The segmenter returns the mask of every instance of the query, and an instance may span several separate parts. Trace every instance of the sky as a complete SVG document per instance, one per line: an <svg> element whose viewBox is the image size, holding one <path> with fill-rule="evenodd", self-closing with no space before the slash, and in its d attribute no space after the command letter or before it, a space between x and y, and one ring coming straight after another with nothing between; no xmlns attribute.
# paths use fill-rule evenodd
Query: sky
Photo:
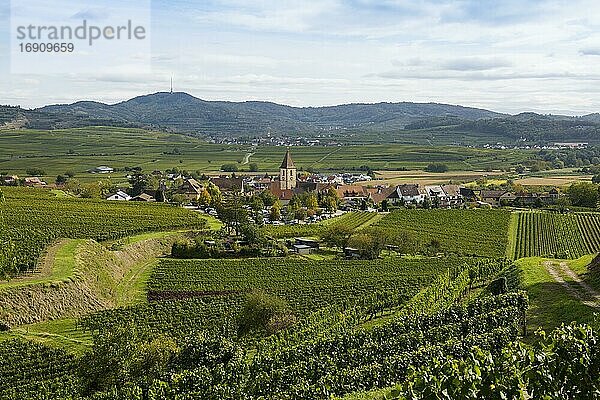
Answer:
<svg viewBox="0 0 600 400"><path fill-rule="evenodd" d="M29 108L49 104L91 100L114 103L140 95L169 90L169 81L173 75L175 89L208 100L262 100L297 106L318 106L348 103L399 102L436 102L478 107L514 114L527 111L573 115L600 112L600 4L595 0L552 1L548 0L348 0L289 1L283 0L225 1L155 0L151 1L151 69L144 72L119 64L119 57L114 57L112 68L98 68L94 71L58 74L11 74L9 57L11 4L9 0L0 0L0 104L14 104ZM78 9L72 0L74 16L85 14L90 10Z"/></svg>

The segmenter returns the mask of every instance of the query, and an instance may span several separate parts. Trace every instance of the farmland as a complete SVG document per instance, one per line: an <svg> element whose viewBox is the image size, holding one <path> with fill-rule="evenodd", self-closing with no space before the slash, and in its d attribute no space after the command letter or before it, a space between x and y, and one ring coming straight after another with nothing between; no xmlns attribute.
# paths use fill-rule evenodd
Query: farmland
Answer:
<svg viewBox="0 0 600 400"><path fill-rule="evenodd" d="M541 256L557 258L576 258L600 251L600 214L593 213L562 214L542 212L519 212L512 217L516 219L515 225L516 229L515 242L511 247L514 258Z"/></svg>
<svg viewBox="0 0 600 400"><path fill-rule="evenodd" d="M6 198L5 206L8 211L4 216L8 235L14 246L14 255L17 269L21 271L32 270L46 247L58 238L89 238L97 240L112 240L142 232L168 230L183 228L200 228L206 226L206 220L194 213L184 209L165 205L98 201L70 198L58 198L49 191L31 190L23 188L9 188L4 190Z"/></svg>
<svg viewBox="0 0 600 400"><path fill-rule="evenodd" d="M293 255L259 258L187 259L163 258L173 242L161 239L187 236L167 231L205 227L202 217L184 209L170 206L107 202L55 197L52 192L20 189L6 190L9 232L23 263L35 263L43 251L60 281L9 282L3 293L16 292L1 318L17 325L0 335L0 356L13 362L0 364L0 377L8 384L0 390L0 397L47 398L75 397L173 399L183 394L198 398L251 399L317 399L367 396L370 390L405 390L395 385L415 379L412 370L424 374L442 362L466 362L483 354L497 360L523 336L533 342L525 327L552 327L569 320L567 315L542 307L550 286L528 258L513 264L505 255L524 256L536 251L561 256L594 251L598 245L595 232L600 221L596 213L560 214L490 210L399 209L388 213L353 212L318 223L262 228L281 243L293 236L319 236L336 225L363 234L409 232L423 244L439 242L436 252L401 255L388 251L373 259L347 260L339 250L327 249L319 260ZM10 313L24 306L39 311L30 299L50 299L57 304L51 314L39 313L35 319L11 318ZM594 307L587 307L564 291L554 295L570 307L582 322L589 321ZM258 319L275 303L278 308L264 326L246 331L241 328L247 314ZM68 302L91 302L72 314ZM528 310L528 295L521 288L532 294L535 309ZM58 241L56 252L46 246L59 238L71 238ZM150 376L146 365L159 369L159 375ZM85 238L112 240L107 246ZM264 301L256 311L252 308L255 301ZM565 248L574 253L555 254Z"/></svg>
<svg viewBox="0 0 600 400"><path fill-rule="evenodd" d="M406 231L413 232L417 238L424 242L435 240L439 241L442 251L461 254L494 257L502 257L506 254L510 212L502 210L419 210L398 210L391 213L374 225L392 232L397 231Z"/></svg>
<svg viewBox="0 0 600 400"><path fill-rule="evenodd" d="M224 292L235 292L242 293L252 289L259 289L285 299L295 311L305 313L333 304L352 303L368 295L376 293L388 294L393 293L401 302L415 295L419 289L425 287L434 277L451 269L462 269L476 260L456 258L444 259L432 258L412 259L390 258L385 260L365 261L317 261L286 258L281 259L211 260L162 260L155 269L148 284L149 296L158 297L162 291L171 294L178 292L190 296Z"/></svg>
<svg viewBox="0 0 600 400"><path fill-rule="evenodd" d="M50 393L55 396L68 396L75 386L76 379L74 375L76 367L75 357L67 352L42 345L20 340L0 341L0 379L3 383L0 387L0 398L6 399L29 398L39 396L40 392Z"/></svg>
<svg viewBox="0 0 600 400"><path fill-rule="evenodd" d="M257 164L259 171L276 171L281 161L281 147L215 144L208 143L196 137L135 129L111 127L90 127L84 128L46 131L36 130L4 131L0 133L0 171L24 176L26 169L34 167L43 168L46 179L50 180L68 170L74 171L78 179L89 180L99 178L85 172L100 165L108 165L114 168L123 168L129 166L139 166L148 171L177 167L191 171L210 173L218 172L222 164L237 164L242 171L245 167L243 160L250 153L249 162ZM532 154L526 151L519 152L444 146L437 147L395 144L387 145L323 146L294 147L294 160L304 169L324 171L355 170L365 165L374 170L422 169L432 162L445 162L453 170L505 170L530 158ZM123 179L113 175L113 179Z"/></svg>

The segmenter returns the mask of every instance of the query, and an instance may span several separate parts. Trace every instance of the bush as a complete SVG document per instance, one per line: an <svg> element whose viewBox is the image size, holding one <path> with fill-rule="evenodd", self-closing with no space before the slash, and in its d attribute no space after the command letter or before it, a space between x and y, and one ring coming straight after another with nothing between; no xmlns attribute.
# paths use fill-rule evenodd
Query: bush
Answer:
<svg viewBox="0 0 600 400"><path fill-rule="evenodd" d="M449 169L447 165L442 163L432 163L427 166L425 170L428 172L432 172L439 173L447 172Z"/></svg>
<svg viewBox="0 0 600 400"><path fill-rule="evenodd" d="M289 309L287 303L280 298L255 290L248 294L245 304L238 318L238 332L240 336L253 332L272 334L280 330L285 329L295 323L295 318Z"/></svg>
<svg viewBox="0 0 600 400"><path fill-rule="evenodd" d="M238 166L235 164L225 164L221 166L221 170L225 172L237 172L238 170Z"/></svg>

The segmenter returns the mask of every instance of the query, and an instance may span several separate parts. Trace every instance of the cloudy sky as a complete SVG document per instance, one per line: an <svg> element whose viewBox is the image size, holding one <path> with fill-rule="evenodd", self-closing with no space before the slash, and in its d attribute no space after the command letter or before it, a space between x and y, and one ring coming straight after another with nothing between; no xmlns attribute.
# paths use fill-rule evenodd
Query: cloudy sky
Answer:
<svg viewBox="0 0 600 400"><path fill-rule="evenodd" d="M174 75L175 89L208 100L263 100L299 106L316 106L355 102L404 101L449 103L480 107L511 113L530 111L575 114L600 112L600 6L596 0L548 1L544 0L377 0L320 0L314 1L256 0L252 1L230 0L220 1L152 0L152 70L146 73L119 67L119 59L114 60L115 68L104 68L88 73L47 74L11 74L9 56L10 1L0 0L0 103L31 107L86 99L113 103L143 94L168 90L170 77Z"/></svg>

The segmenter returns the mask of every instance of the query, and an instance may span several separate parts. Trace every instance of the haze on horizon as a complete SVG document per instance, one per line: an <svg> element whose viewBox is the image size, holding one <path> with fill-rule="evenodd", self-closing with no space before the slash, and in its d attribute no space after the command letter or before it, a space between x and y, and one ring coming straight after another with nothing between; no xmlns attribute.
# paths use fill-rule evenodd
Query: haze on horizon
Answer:
<svg viewBox="0 0 600 400"><path fill-rule="evenodd" d="M152 74L140 74L115 60L114 68L93 74L35 75L11 75L7 57L0 57L0 103L30 107L87 100L116 103L139 95L168 90L171 74L175 79L175 89L206 100L261 100L296 106L317 106L350 103L399 102L403 101L457 104L513 114L526 111L572 115L600 112L600 68L600 6L592 0L554 1L431 0L419 2L400 0L245 1L237 0L195 2L187 0L154 0L152 4ZM9 0L0 0L0 54L8 54ZM102 10L78 10L92 18L102 16Z"/></svg>

